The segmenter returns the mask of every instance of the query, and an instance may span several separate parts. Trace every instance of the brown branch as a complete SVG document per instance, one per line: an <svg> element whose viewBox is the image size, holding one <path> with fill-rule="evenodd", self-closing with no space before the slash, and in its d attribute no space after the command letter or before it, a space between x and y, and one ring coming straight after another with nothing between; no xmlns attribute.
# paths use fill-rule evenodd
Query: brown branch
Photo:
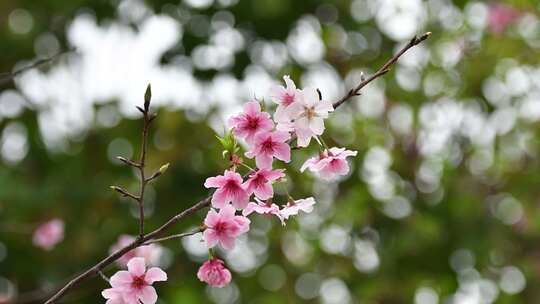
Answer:
<svg viewBox="0 0 540 304"><path fill-rule="evenodd" d="M51 62L64 55L76 51L74 47L60 52L50 57L39 59L32 63L17 70L13 72L8 72L0 73L0 85L3 85L9 82L14 78L19 75L27 71L41 66Z"/></svg>
<svg viewBox="0 0 540 304"><path fill-rule="evenodd" d="M139 197L133 194L121 187L117 186L110 186L111 189L119 193L124 197L128 197L132 199L137 202L139 202Z"/></svg>
<svg viewBox="0 0 540 304"><path fill-rule="evenodd" d="M103 259L95 265L76 277L70 281L44 303L49 304L55 303L69 291L83 281L98 274L104 268L112 263L131 250L147 243L151 243L155 241L169 239L169 237L157 238L162 235L170 228L183 219L210 205L212 194L211 192L207 197L195 204L189 208L182 211L174 216L161 226L155 230L138 238L132 243ZM372 81L388 72L390 67L408 50L426 39L432 34L429 32L419 37L415 37L402 49L381 67L376 73L369 77L362 80L358 86L351 90L344 96L333 104L336 109L353 96L357 96L362 88ZM145 109L138 108L143 114Z"/></svg>
<svg viewBox="0 0 540 304"><path fill-rule="evenodd" d="M175 239L179 239L188 236L194 235L196 234L204 231L204 227L200 227L192 231L178 234L170 235L165 237L153 239L146 242L142 246L160 242Z"/></svg>
<svg viewBox="0 0 540 304"><path fill-rule="evenodd" d="M137 168L139 169L140 179L140 188L138 197L139 197L138 203L139 207L139 239L142 239L144 236L144 198L146 186L148 182L145 176L146 153L147 149L148 135L150 125L155 116L150 114L149 109L151 98L151 88L150 83L147 87L144 98L144 109L138 108L143 114L143 129L142 136L141 149L140 156Z"/></svg>
<svg viewBox="0 0 540 304"><path fill-rule="evenodd" d="M390 71L390 68L397 62L400 57L413 47L419 44L428 38L429 38L432 33L431 32L427 32L422 35L413 37L404 47L389 60L374 74L367 78L362 77L361 82L353 89L349 90L347 94L333 104L334 108L337 108L350 99L355 96L358 96L361 89L374 80L385 74Z"/></svg>

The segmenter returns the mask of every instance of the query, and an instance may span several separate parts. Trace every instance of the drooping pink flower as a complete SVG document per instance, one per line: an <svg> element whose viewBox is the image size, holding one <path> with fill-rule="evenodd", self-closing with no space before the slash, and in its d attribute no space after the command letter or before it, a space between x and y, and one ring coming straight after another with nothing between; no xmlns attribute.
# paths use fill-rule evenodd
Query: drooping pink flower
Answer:
<svg viewBox="0 0 540 304"><path fill-rule="evenodd" d="M496 34L500 34L504 32L508 26L515 22L519 17L521 15L520 12L510 6L498 3L499 4L495 4L489 5L488 10L488 28L491 32Z"/></svg>
<svg viewBox="0 0 540 304"><path fill-rule="evenodd" d="M236 238L240 235L248 231L249 229L250 220L243 216L239 216L235 215L235 208L229 205L226 205L220 209L219 213L212 209L209 211L204 221L206 228L203 234L203 238L210 249L219 243L224 249L229 250L234 248Z"/></svg>
<svg viewBox="0 0 540 304"><path fill-rule="evenodd" d="M286 143L290 136L289 132L279 131L274 131L272 132L263 132L256 135L249 151L245 153L246 157L251 158L255 157L257 168L271 168L273 159L274 157L285 162L290 162L290 146Z"/></svg>
<svg viewBox="0 0 540 304"><path fill-rule="evenodd" d="M322 134L325 128L324 121L334 109L332 103L328 101L319 100L319 96L316 90L311 88L305 88L299 96L298 102L292 105L290 111L290 116L293 120L293 127L297 136L297 142L300 147L305 147L309 145L311 138Z"/></svg>
<svg viewBox="0 0 540 304"><path fill-rule="evenodd" d="M167 275L164 271L157 267L154 267L147 270L144 258L137 257L130 260L127 264L128 271L119 271L110 278L110 283L112 288L106 289L102 291L102 296L107 299L107 304L138 304L141 302L144 304L152 304L156 303L158 297L156 291L152 285L156 281L167 281Z"/></svg>
<svg viewBox="0 0 540 304"><path fill-rule="evenodd" d="M268 199L272 197L274 192L273 193L272 181L276 180L285 176L282 169L275 169L277 170L268 169L262 168L264 169L258 169L255 173L250 174L245 184L248 194L254 193L256 197L262 200Z"/></svg>
<svg viewBox="0 0 540 304"><path fill-rule="evenodd" d="M211 200L213 208L222 208L230 202L237 208L242 209L246 206L249 200L249 196L242 182L243 181L241 175L233 171L228 170L221 176L211 177L207 178L204 184L205 188L219 188L214 193Z"/></svg>
<svg viewBox="0 0 540 304"><path fill-rule="evenodd" d="M240 114L229 119L229 124L233 127L233 131L236 136L243 138L249 143L251 142L256 134L263 131L269 131L274 128L274 124L271 119L269 114L266 112L262 112L259 102L255 101L251 101L244 105L244 112Z"/></svg>
<svg viewBox="0 0 540 304"><path fill-rule="evenodd" d="M283 207L280 211L280 213L283 218L284 219L288 219L291 215L296 215L301 211L308 213L312 212L313 208L313 206L316 202L313 197L309 197L309 198L297 200L293 202L288 202L286 206Z"/></svg>
<svg viewBox="0 0 540 304"><path fill-rule="evenodd" d="M264 215L273 215L277 217L281 222L283 226L284 224L284 220L280 212L279 206L273 203L270 203L264 202L256 198L255 199L256 203L252 202L248 203L248 205L242 212L243 216L248 216L253 212Z"/></svg>
<svg viewBox="0 0 540 304"><path fill-rule="evenodd" d="M197 276L200 281L205 282L211 286L220 288L225 286L229 284L231 280L231 274L229 270L224 266L224 262L222 260L215 258L206 261L202 264L197 273Z"/></svg>
<svg viewBox="0 0 540 304"><path fill-rule="evenodd" d="M144 258L147 265L156 266L159 264L159 261L163 252L162 246L158 244L148 244L150 245L142 246L138 247L126 253L115 262L121 267L125 267L130 260L135 257L140 257ZM109 253L113 253L125 247L135 241L135 237L128 235L122 235L118 238L117 242L110 247Z"/></svg>
<svg viewBox="0 0 540 304"><path fill-rule="evenodd" d="M56 218L42 224L34 231L33 238L33 244L36 246L48 251L54 249L55 245L62 241L64 237L64 222L60 219Z"/></svg>
<svg viewBox="0 0 540 304"><path fill-rule="evenodd" d="M308 169L322 179L327 180L333 180L342 175L346 175L350 171L349 165L346 159L348 157L357 155L357 151L352 151L341 148L334 147L320 153L320 154L307 160L301 167L300 171L303 172Z"/></svg>
<svg viewBox="0 0 540 304"><path fill-rule="evenodd" d="M273 101L278 104L278 106L274 115L274 119L279 122L285 122L289 120L289 106L296 102L301 91L297 89L295 84L287 74L283 78L285 82L286 86L277 85L271 88L270 95Z"/></svg>

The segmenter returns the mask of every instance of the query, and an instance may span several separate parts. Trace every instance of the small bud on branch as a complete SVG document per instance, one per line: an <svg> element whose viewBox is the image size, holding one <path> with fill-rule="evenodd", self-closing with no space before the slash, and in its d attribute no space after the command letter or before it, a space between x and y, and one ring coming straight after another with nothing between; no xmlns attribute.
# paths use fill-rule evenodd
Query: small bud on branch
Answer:
<svg viewBox="0 0 540 304"><path fill-rule="evenodd" d="M110 186L111 189L119 193L123 196L125 197L129 197L137 201L139 200L139 197L118 186Z"/></svg>
<svg viewBox="0 0 540 304"><path fill-rule="evenodd" d="M148 84L144 97L144 108L145 112L148 112L152 95L151 88L151 84Z"/></svg>
<svg viewBox="0 0 540 304"><path fill-rule="evenodd" d="M117 156L116 158L122 162L128 165L138 168L140 166L139 164L135 162L125 158L121 156Z"/></svg>

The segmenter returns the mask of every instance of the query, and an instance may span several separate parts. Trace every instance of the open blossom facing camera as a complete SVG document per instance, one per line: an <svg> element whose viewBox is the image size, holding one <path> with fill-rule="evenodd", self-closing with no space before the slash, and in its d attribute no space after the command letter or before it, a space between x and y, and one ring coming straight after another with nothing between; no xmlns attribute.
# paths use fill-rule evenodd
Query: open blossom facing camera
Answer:
<svg viewBox="0 0 540 304"><path fill-rule="evenodd" d="M357 155L357 151L352 151L341 148L334 147L320 153L320 154L307 160L301 167L300 171L303 172L307 169L314 173L322 179L327 180L333 180L340 176L345 175L349 172L350 168L346 158L348 157Z"/></svg>
<svg viewBox="0 0 540 304"><path fill-rule="evenodd" d="M156 281L167 281L167 275L164 271L157 267L154 267L147 270L144 258L137 257L130 260L127 264L128 271L119 271L110 278L110 283L112 288L106 289L102 291L103 297L107 299L107 304L138 304L141 302L144 304L155 304L158 298L156 291L152 285Z"/></svg>
<svg viewBox="0 0 540 304"><path fill-rule="evenodd" d="M120 267L125 267L130 260L135 257L140 257L144 258L147 265L157 266L160 258L163 252L162 246L155 244L148 244L150 245L141 246L134 249L128 252L116 261ZM136 240L134 236L128 235L121 235L116 243L112 245L109 251L111 254L127 246Z"/></svg>
<svg viewBox="0 0 540 304"><path fill-rule="evenodd" d="M281 208L272 202L274 195L273 182L286 176L283 169L271 169L274 159L288 163L291 159L291 147L289 141L293 132L296 136L297 146L306 147L314 137L322 144L318 137L325 131L324 121L334 109L332 103L320 99L318 92L314 89L299 90L289 76L284 76L286 87L278 86L272 88L271 96L278 105L273 117L275 122L268 122L269 114L262 112L258 103L249 101L244 107L244 112L229 120L234 136L246 139L248 150L245 154L246 158L255 159L257 169L252 169L236 154L237 148L222 142L225 151L232 154L229 158L229 164L234 170L241 165L249 169L247 180L243 184L241 175L232 171L226 171L224 175L208 178L205 183L206 188L218 188L212 198L212 206L220 211L211 208L204 222L203 238L210 249L219 244L226 250L233 249L237 236L248 231L250 222L247 217L254 213L266 216L277 217L284 227L287 219L302 212L308 213L312 211L316 202L313 197L297 200L291 198L287 204ZM350 170L345 158L356 154L356 152L333 148L309 160L302 167L302 171L308 168L322 177L328 179L345 174ZM224 268L222 260L215 259L211 251L210 259L201 266L197 275L199 279L213 286L221 287L229 283L231 279L230 272ZM255 202L245 203L253 193ZM242 216L236 215L236 210L233 206L242 210Z"/></svg>
<svg viewBox="0 0 540 304"><path fill-rule="evenodd" d="M36 246L48 251L53 249L56 245L63 240L64 236L64 222L59 219L54 219L40 225L35 231L33 235L33 244Z"/></svg>
<svg viewBox="0 0 540 304"><path fill-rule="evenodd" d="M290 137L289 133L282 131L276 131L272 132L263 132L256 135L254 141L249 151L244 154L249 158L255 157L257 168L271 168L272 164L274 158L278 159L287 163L290 162L290 147L287 143Z"/></svg>
<svg viewBox="0 0 540 304"><path fill-rule="evenodd" d="M197 276L200 281L205 282L211 286L216 287L223 287L229 284L231 280L231 274L229 270L225 268L224 263L222 260L215 258L211 258L203 263L197 272Z"/></svg>
<svg viewBox="0 0 540 304"><path fill-rule="evenodd" d="M272 184L272 182L276 180L285 176L282 169L270 170L272 169L260 169L253 173L250 174L245 184L246 186L246 190L249 194L253 193L258 199L265 200L271 198L274 194Z"/></svg>
<svg viewBox="0 0 540 304"><path fill-rule="evenodd" d="M302 91L301 97L295 105L291 106L292 108L290 112L292 120L294 118L294 129L298 138L298 146L303 147L308 146L312 137L322 135L325 129L324 123L324 119L328 118L329 113L334 110L332 103L324 100L319 100L319 95L315 89L307 88Z"/></svg>
<svg viewBox="0 0 540 304"><path fill-rule="evenodd" d="M240 235L248 231L249 229L250 220L243 216L239 216L235 215L235 208L229 205L227 205L220 210L219 213L212 209L208 213L204 221L206 228L203 234L203 237L208 247L211 248L219 244L226 250L230 250L234 248L236 238Z"/></svg>
<svg viewBox="0 0 540 304"><path fill-rule="evenodd" d="M204 184L205 188L219 188L214 193L211 200L213 208L222 208L231 202L236 208L244 209L249 200L249 196L242 183L243 181L241 175L233 171L228 170L221 176L211 177L207 178Z"/></svg>
<svg viewBox="0 0 540 304"><path fill-rule="evenodd" d="M235 135L240 138L244 138L249 144L253 139L257 133L264 131L270 131L274 128L274 124L267 112L261 112L261 108L259 102L255 101L251 101L244 105L244 112L236 116L230 118L229 123L232 127Z"/></svg>

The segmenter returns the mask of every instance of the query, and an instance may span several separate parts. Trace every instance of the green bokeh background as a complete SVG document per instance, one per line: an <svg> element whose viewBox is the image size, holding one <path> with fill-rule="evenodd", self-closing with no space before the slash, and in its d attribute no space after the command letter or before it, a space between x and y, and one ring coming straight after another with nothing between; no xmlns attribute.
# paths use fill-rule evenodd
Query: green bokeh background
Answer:
<svg viewBox="0 0 540 304"><path fill-rule="evenodd" d="M538 209L540 201L540 164L536 155L513 161L499 155L487 174L488 180L471 174L464 162L455 166L445 163L441 185L445 195L438 204L432 204L430 195L417 194L411 215L399 220L389 218L381 210L381 203L372 197L360 175L363 156L373 146L386 144L380 131L389 127L385 118L371 119L355 116L347 131L331 121L327 130L329 144L339 144L339 138L354 134L355 141L347 147L359 151L350 178L337 185L333 215L323 225L349 225L352 238L367 237L366 227L378 231L377 250L381 264L373 273L361 273L355 268L351 257L331 254L321 250L319 238L307 239L314 253L303 267L291 263L282 252L281 239L285 232L298 229L298 223L293 219L284 230L276 221L268 232L268 258L262 267L247 274L232 274L240 295L238 303L313 303L319 299L303 299L295 293L295 282L305 272L315 272L324 277L337 277L347 285L354 303L413 303L418 287L427 286L437 291L441 303L459 288L457 275L450 265L449 258L458 249L468 249L475 257L474 267L483 277L498 282L500 266L515 265L526 277L526 289L513 296L500 291L495 303L539 303L540 292L536 287L540 282L540 221ZM37 296L35 302L40 304L43 294L33 292L54 287L101 258L121 233L137 233L136 219L130 215L130 204L108 189L111 184L136 187L135 171L109 161L107 147L116 138L126 138L138 154L141 120L124 119L114 128L93 127L82 139L70 140L67 153L50 153L42 141L34 111L27 108L19 118L0 120L0 131L12 120L20 121L27 127L29 148L27 156L15 166L0 163L0 241L6 248L7 256L0 260L0 275L16 285L22 297ZM204 120L197 122L186 118L187 113L160 108L150 138L148 166L156 169L164 163L171 163L170 169L153 186L155 210L146 223L147 230L157 227L172 215L196 202L207 193L202 185L206 177L217 174L225 168L214 132ZM92 10L100 23L116 18L114 1L94 0L1 0L0 5L0 71L10 71L17 62L34 58L34 40L41 32L50 31L65 45L65 27L83 8ZM339 15L337 22L348 31L368 26L377 29L373 21L357 22L349 15L350 1L242 0L228 10L233 13L238 26L252 29L258 37L284 41L296 21L305 14L314 14L322 4L333 4ZM496 65L502 58L512 58L521 64L540 65L540 50L529 45L510 30L500 35L486 33L481 45L474 45L454 68L463 78L455 97L483 99L482 82L493 73ZM161 303L211 303L206 287L194 277L200 264L191 260L178 241L163 244L171 250L174 261L168 269L169 283L157 285ZM391 55L397 43L384 36L377 54L343 59L339 50L327 49L325 59L343 76L353 68L377 68ZM44 252L31 245L31 231L38 223L58 216L66 221L66 239L51 252ZM490 212L486 197L497 193L510 193L523 204L523 217L516 225L505 225ZM422 157L400 138L392 152L392 169L406 179L413 180ZM392 72L385 76L387 102L404 101L415 109L436 98L425 96L421 90L412 92L401 89ZM300 175L296 170L304 159L317 149L313 144L309 151L296 152L289 171L294 196L301 197L312 194L314 179L308 174ZM99 291L107 286L102 280L95 278L85 282L65 298L65 303L103 303ZM7 23L10 12L18 7L28 10L34 18L34 27L27 35L12 33ZM279 265L286 273L286 282L277 291L267 291L260 283L261 269L270 264ZM425 43L430 49L438 42L468 33L467 25L451 33L433 21L426 24L425 29L433 32L433 37ZM539 6L535 1L517 0L506 3L538 17ZM517 125L518 131L533 132L532 150L538 152L540 124ZM236 55L232 73L239 78L250 60L245 51ZM181 43L186 54L206 40L186 32ZM172 232L181 232L199 223L206 213L201 212L175 226ZM298 81L305 67L291 62L275 77L288 73ZM145 1L156 12L176 1ZM172 143L172 148L165 150L156 148L156 136ZM199 79L211 79L216 71L194 71ZM322 25L322 37L325 42L332 37L329 26ZM220 9L212 7L198 12L210 16ZM474 147L463 144L465 158L474 151ZM442 69L429 63L423 73ZM452 1L457 8L464 8L468 1ZM502 136L494 146L497 151L505 142ZM165 53L162 61L166 63L175 52ZM353 111L356 107L346 106L338 111ZM8 83L0 89L14 88L14 83ZM488 112L494 109L483 101Z"/></svg>

